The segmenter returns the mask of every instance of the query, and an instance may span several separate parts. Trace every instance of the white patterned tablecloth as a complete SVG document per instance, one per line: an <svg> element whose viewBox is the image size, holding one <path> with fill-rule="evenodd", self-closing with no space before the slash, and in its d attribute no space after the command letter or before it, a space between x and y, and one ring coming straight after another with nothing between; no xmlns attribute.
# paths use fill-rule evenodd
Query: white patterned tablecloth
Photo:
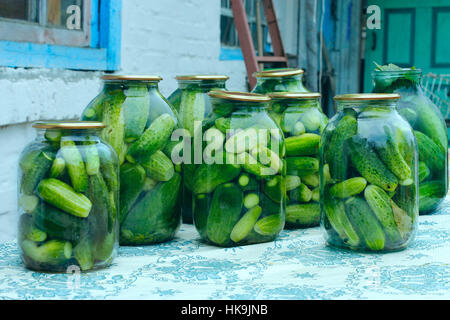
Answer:
<svg viewBox="0 0 450 320"><path fill-rule="evenodd" d="M176 239L165 244L143 247L121 247L117 258L108 269L78 275L37 273L27 270L21 265L15 242L0 243L0 299L450 299L450 201L449 196L437 213L420 217L419 230L416 238L409 248L400 252L385 254L364 254L338 250L325 246L321 230L317 228L283 232L276 242L226 249L218 248L201 243L193 226L183 225Z"/></svg>

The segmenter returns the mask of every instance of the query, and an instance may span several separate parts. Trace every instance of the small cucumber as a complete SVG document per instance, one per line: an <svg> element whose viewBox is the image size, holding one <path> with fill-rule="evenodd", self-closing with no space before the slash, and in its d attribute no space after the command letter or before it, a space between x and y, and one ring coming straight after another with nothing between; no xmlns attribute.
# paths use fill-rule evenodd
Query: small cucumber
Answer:
<svg viewBox="0 0 450 320"><path fill-rule="evenodd" d="M126 163L121 166L120 173L120 186L121 184L120 193L120 221L122 222L125 218L127 214L134 204L143 190L145 182L146 173L143 167L137 164Z"/></svg>
<svg viewBox="0 0 450 320"><path fill-rule="evenodd" d="M318 154L320 138L320 135L309 133L305 133L298 136L289 137L285 139L286 153L289 156L305 156L314 155Z"/></svg>
<svg viewBox="0 0 450 320"><path fill-rule="evenodd" d="M307 132L314 132L318 130L321 125L322 121L322 118L320 113L316 110L312 110L308 112L307 112L302 115L300 119L304 126Z"/></svg>
<svg viewBox="0 0 450 320"><path fill-rule="evenodd" d="M81 270L86 271L92 269L94 265L94 254L91 241L87 238L83 238L82 240L78 242L76 246L73 249L73 254L79 265L81 269Z"/></svg>
<svg viewBox="0 0 450 320"><path fill-rule="evenodd" d="M260 206L255 206L247 211L239 220L233 228L230 234L230 238L233 242L237 243L241 241L251 232L255 225L261 214L262 210Z"/></svg>
<svg viewBox="0 0 450 320"><path fill-rule="evenodd" d="M84 151L83 152L85 159L86 173L89 175L95 175L99 173L100 167L100 159L97 147L96 147L95 143L91 143L83 146L80 148Z"/></svg>
<svg viewBox="0 0 450 320"><path fill-rule="evenodd" d="M419 209L420 213L425 213L435 209L445 195L446 186L444 181L430 181L424 182L419 185Z"/></svg>
<svg viewBox="0 0 450 320"><path fill-rule="evenodd" d="M225 146L225 150L230 153L234 153L239 154L252 149L258 144L258 130L254 128L249 128L244 130L240 131L232 136L226 141Z"/></svg>
<svg viewBox="0 0 450 320"><path fill-rule="evenodd" d="M30 240L34 242L42 242L46 240L47 236L46 232L42 231L35 226L34 227L32 215L24 214L20 216L19 221L19 229L18 231L19 243L26 239Z"/></svg>
<svg viewBox="0 0 450 320"><path fill-rule="evenodd" d="M365 199L372 211L378 219L381 224L386 235L386 239L390 244L394 246L402 242L402 239L397 227L393 211L391 204L391 200L384 190L374 185L369 185L365 190L364 195Z"/></svg>
<svg viewBox="0 0 450 320"><path fill-rule="evenodd" d="M314 174L310 175L304 176L302 178L302 182L308 186L314 188L318 187L319 185L319 178L318 174Z"/></svg>
<svg viewBox="0 0 450 320"><path fill-rule="evenodd" d="M175 126L175 121L170 114L165 113L156 118L140 137L140 138L131 145L128 151L128 155L129 155L138 161L143 162L147 160L157 151L163 148L163 147L169 138Z"/></svg>
<svg viewBox="0 0 450 320"><path fill-rule="evenodd" d="M179 109L179 116L180 122L182 127L189 131L192 137L194 136L194 127L195 121L202 122L205 116L206 108L204 93L198 90L183 90Z"/></svg>
<svg viewBox="0 0 450 320"><path fill-rule="evenodd" d="M430 138L426 135L418 131L414 131L417 140L419 156L420 161L425 162L428 167L434 172L439 174L443 174L445 170L445 152L441 150L441 148Z"/></svg>
<svg viewBox="0 0 450 320"><path fill-rule="evenodd" d="M286 176L285 180L286 186L286 191L291 191L297 188L301 185L302 181L299 176Z"/></svg>
<svg viewBox="0 0 450 320"><path fill-rule="evenodd" d="M195 172L193 176L192 185L192 190L195 194L208 193L212 192L219 185L230 181L236 178L240 174L241 170L232 165L226 164L216 164L216 163L209 165L204 163L199 165Z"/></svg>
<svg viewBox="0 0 450 320"><path fill-rule="evenodd" d="M122 105L125 99L125 94L121 90L107 99L106 98L103 113L103 117L102 121L105 123L106 127L102 132L102 137L116 152L119 159L121 165L124 161L125 153L125 145L124 141L125 137L125 119L123 110Z"/></svg>
<svg viewBox="0 0 450 320"><path fill-rule="evenodd" d="M126 95L127 96L122 106L124 117L125 124L124 133L125 139L127 143L133 142L135 140L139 138L144 131L147 121L149 115L150 105L150 98L147 86L142 87L128 88Z"/></svg>
<svg viewBox="0 0 450 320"><path fill-rule="evenodd" d="M263 191L270 199L276 203L281 203L285 201L286 195L286 188L285 179L281 176L277 175L269 180L264 184Z"/></svg>
<svg viewBox="0 0 450 320"><path fill-rule="evenodd" d="M36 208L38 206L39 200L37 196L33 195L28 195L24 194L19 197L18 206L26 213L33 213L33 212Z"/></svg>
<svg viewBox="0 0 450 320"><path fill-rule="evenodd" d="M248 193L244 198L244 206L248 209L250 209L254 207L259 204L259 197L257 193Z"/></svg>
<svg viewBox="0 0 450 320"><path fill-rule="evenodd" d="M281 171L283 167L283 163L279 156L276 153L266 147L260 146L252 149L250 154L260 163L265 166L268 166L276 172L281 172Z"/></svg>
<svg viewBox="0 0 450 320"><path fill-rule="evenodd" d="M371 148L366 140L356 136L349 140L350 152L350 156L352 163L358 171L367 181L380 187L384 190L389 192L395 190L398 185L398 181L394 174L389 170L379 158L373 149Z"/></svg>
<svg viewBox="0 0 450 320"><path fill-rule="evenodd" d="M50 240L39 246L35 242L28 240L24 240L21 245L21 247L25 255L36 262L40 263L59 264L63 263L69 260L72 255L72 246L70 242L68 242L57 240Z"/></svg>
<svg viewBox="0 0 450 320"><path fill-rule="evenodd" d="M425 180L429 177L431 172L429 168L428 167L425 162L421 161L419 161L418 168L418 172L419 182L423 182Z"/></svg>
<svg viewBox="0 0 450 320"><path fill-rule="evenodd" d="M313 201L318 202L320 201L320 189L321 188L317 187L316 188L312 190L312 197L311 197Z"/></svg>
<svg viewBox="0 0 450 320"><path fill-rule="evenodd" d="M66 163L66 165L71 181L73 188L78 192L85 192L88 187L88 177L81 153L74 141L63 139L61 142L61 147L60 151Z"/></svg>
<svg viewBox="0 0 450 320"><path fill-rule="evenodd" d="M92 205L91 201L84 195L76 192L68 185L56 179L50 178L41 181L37 187L39 196L47 202L60 209L77 217L85 218L89 215Z"/></svg>
<svg viewBox="0 0 450 320"><path fill-rule="evenodd" d="M415 124L417 119L417 114L413 109L409 108L403 108L398 110L399 114L408 121L411 126L414 127Z"/></svg>
<svg viewBox="0 0 450 320"><path fill-rule="evenodd" d="M310 203L306 204L298 204L288 205L286 208L286 221L288 226L292 226L311 227L319 225L320 219L320 205L316 203Z"/></svg>
<svg viewBox="0 0 450 320"><path fill-rule="evenodd" d="M262 177L271 176L277 173L271 168L265 166L260 163L252 156L246 152L242 153L237 155L237 161L235 161L239 164L242 164L243 169L249 173L258 177Z"/></svg>
<svg viewBox="0 0 450 320"><path fill-rule="evenodd" d="M50 178L60 178L62 175L66 167L65 161L64 159L60 157L56 157L52 164L50 171Z"/></svg>
<svg viewBox="0 0 450 320"><path fill-rule="evenodd" d="M175 172L174 166L172 162L163 152L159 150L153 154L148 160L142 163L142 166L147 174L147 176L158 181L169 181L173 176Z"/></svg>
<svg viewBox="0 0 450 320"><path fill-rule="evenodd" d="M319 170L319 160L315 158L309 157L286 157L287 169L287 175L294 175L298 176L302 178L302 177L317 173Z"/></svg>
<svg viewBox="0 0 450 320"><path fill-rule="evenodd" d="M51 167L55 157L54 153L49 151L37 150L33 150L29 152L22 156L19 164L22 170L22 176L20 189L22 193L29 195L33 194L37 185L47 174Z"/></svg>
<svg viewBox="0 0 450 320"><path fill-rule="evenodd" d="M231 232L236 224L239 220L243 204L243 195L241 190L233 184L228 184L224 185L220 185L215 191L213 196L206 227L207 232L206 233L209 240L218 245L225 246L229 244Z"/></svg>
<svg viewBox="0 0 450 320"><path fill-rule="evenodd" d="M345 203L346 213L350 220L353 226L357 231L367 247L369 249L373 251L379 251L384 249L385 245L385 235L382 227L365 200L356 197L348 198Z"/></svg>
<svg viewBox="0 0 450 320"><path fill-rule="evenodd" d="M264 236L274 236L276 235L283 229L284 225L284 220L282 215L280 214L272 214L258 220L254 226L253 230L257 233Z"/></svg>
<svg viewBox="0 0 450 320"><path fill-rule="evenodd" d="M354 195L360 194L366 187L367 183L366 179L365 179L361 177L355 177L336 184L330 188L330 194L332 197L343 198L347 198Z"/></svg>

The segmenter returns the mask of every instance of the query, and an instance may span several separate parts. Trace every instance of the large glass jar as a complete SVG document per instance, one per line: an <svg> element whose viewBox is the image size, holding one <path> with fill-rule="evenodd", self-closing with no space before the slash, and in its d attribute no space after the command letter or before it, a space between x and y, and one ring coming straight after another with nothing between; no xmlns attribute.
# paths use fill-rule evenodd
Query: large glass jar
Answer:
<svg viewBox="0 0 450 320"><path fill-rule="evenodd" d="M238 92L211 91L212 113L208 118L216 121L204 122L203 131L203 148L194 154L195 162L195 170L192 181L194 223L203 240L214 245L225 247L270 241L275 239L284 226L286 198L285 184L284 139L281 131L265 110L270 98L262 95Z"/></svg>
<svg viewBox="0 0 450 320"><path fill-rule="evenodd" d="M322 218L321 223L325 230L328 243L334 246L365 251L391 251L405 248L413 238L417 227L418 207L417 188L418 184L417 155L417 144L411 126L396 111L397 100L401 97L397 94L350 94L334 97L338 105L338 112L330 121L323 132L320 148L320 183Z"/></svg>
<svg viewBox="0 0 450 320"><path fill-rule="evenodd" d="M284 68L278 68L276 69L267 69L253 74L254 77L257 78L257 83L255 87L252 91L254 93L265 94L273 92L306 92L310 91L306 89L303 84L303 76L304 72L302 69Z"/></svg>
<svg viewBox="0 0 450 320"><path fill-rule="evenodd" d="M172 133L177 126L177 121L176 113L159 91L158 82L162 79L157 76L131 76L109 75L103 77L104 83L103 91L87 106L82 115L82 119L87 120L95 119L105 123L106 127L102 132L102 138L110 144L116 151L119 157L120 165L120 245L140 245L158 243L172 239L177 231L181 222L180 212L177 208L179 200L179 193L181 182L181 176L171 159L171 151L170 144Z"/></svg>
<svg viewBox="0 0 450 320"><path fill-rule="evenodd" d="M286 189L288 196L288 204L286 210L286 228L300 228L318 226L320 222L319 187L319 145L321 134L328 122L327 117L321 112L320 101L321 93L295 93L282 92L268 94L272 99L270 104L269 113L284 133L285 138L286 158L287 166Z"/></svg>
<svg viewBox="0 0 450 320"><path fill-rule="evenodd" d="M390 71L375 71L373 75L374 83L374 92L383 93L399 93L401 96L398 106L399 113L410 123L414 130L418 145L419 157L419 210L420 214L425 214L430 213L437 208L446 195L448 190L448 141L446 124L438 108L434 104L425 94L420 82L422 74L421 70L413 69L402 69Z"/></svg>
<svg viewBox="0 0 450 320"><path fill-rule="evenodd" d="M176 110L178 114L181 127L189 131L189 135L193 136L195 121L203 122L207 115L211 114L211 107L210 100L207 93L212 90L225 90L225 84L229 77L224 75L184 75L182 76L177 76L178 88L169 96L168 100ZM182 176L183 174L182 197L181 206L183 223L193 224L192 207L192 193L190 181L192 181L192 175L194 167L193 160L190 164L183 164ZM174 147L174 152L179 153L178 149Z"/></svg>
<svg viewBox="0 0 450 320"><path fill-rule="evenodd" d="M116 255L118 244L118 213L117 209L119 193L118 168L118 159L113 149L99 138L100 131L105 126L99 122L78 122L74 121L50 122L37 122L32 126L38 129L36 139L25 148L20 157L19 164L18 197L19 214L18 239L22 259L26 267L39 271L64 272L75 265L84 271L108 266Z"/></svg>

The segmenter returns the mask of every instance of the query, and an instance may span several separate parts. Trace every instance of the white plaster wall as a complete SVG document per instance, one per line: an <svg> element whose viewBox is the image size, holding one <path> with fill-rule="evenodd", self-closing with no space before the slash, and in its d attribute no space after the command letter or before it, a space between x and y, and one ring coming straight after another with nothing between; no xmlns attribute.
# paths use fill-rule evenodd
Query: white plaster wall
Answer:
<svg viewBox="0 0 450 320"><path fill-rule="evenodd" d="M176 88L176 82L173 78L178 74L203 73L221 73L230 75L228 88L234 90L246 90L245 79L246 75L243 61L219 61L220 45L220 0L166 0L162 1L150 0L123 0L122 29L121 73L150 74L158 74L164 78L160 85L162 93L167 96ZM32 121L40 119L72 119L77 117L89 101L97 94L101 87L99 79L101 73L64 70L10 68L0 67L0 146L1 154L0 177L0 241L14 239L16 227L16 193L18 157L23 148L33 139L35 134L30 125Z"/></svg>

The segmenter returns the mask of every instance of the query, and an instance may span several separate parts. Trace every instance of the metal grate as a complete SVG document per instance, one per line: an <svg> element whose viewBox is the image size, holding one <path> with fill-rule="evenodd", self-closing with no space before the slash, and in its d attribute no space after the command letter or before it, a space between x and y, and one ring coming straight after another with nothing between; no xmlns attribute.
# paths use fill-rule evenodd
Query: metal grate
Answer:
<svg viewBox="0 0 450 320"><path fill-rule="evenodd" d="M443 115L445 119L450 119L450 75L441 74L441 75L430 73L423 76L422 84L428 97L435 103L440 110Z"/></svg>

